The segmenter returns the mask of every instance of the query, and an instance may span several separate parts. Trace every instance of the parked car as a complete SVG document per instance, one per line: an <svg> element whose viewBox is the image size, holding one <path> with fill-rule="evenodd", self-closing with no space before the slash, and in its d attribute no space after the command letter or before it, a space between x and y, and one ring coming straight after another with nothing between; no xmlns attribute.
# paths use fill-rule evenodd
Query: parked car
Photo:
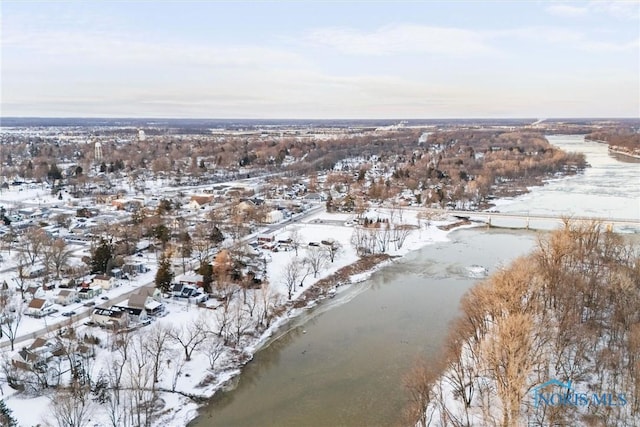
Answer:
<svg viewBox="0 0 640 427"><path fill-rule="evenodd" d="M109 300L109 297L107 296L101 296L100 299L107 301Z"/></svg>
<svg viewBox="0 0 640 427"><path fill-rule="evenodd" d="M74 316L72 315L76 315L76 312L74 311L69 311L71 312L66 312L62 313L62 316L69 317Z"/></svg>
<svg viewBox="0 0 640 427"><path fill-rule="evenodd" d="M95 302L93 301L87 301L87 302L82 305L89 307L94 306L95 306Z"/></svg>

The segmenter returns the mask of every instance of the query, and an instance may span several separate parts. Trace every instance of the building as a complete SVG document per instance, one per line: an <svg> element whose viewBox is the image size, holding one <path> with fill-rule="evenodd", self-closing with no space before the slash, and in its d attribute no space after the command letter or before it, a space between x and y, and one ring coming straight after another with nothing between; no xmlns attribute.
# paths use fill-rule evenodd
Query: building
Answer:
<svg viewBox="0 0 640 427"><path fill-rule="evenodd" d="M45 299L37 298L33 298L30 302L26 310L26 314L35 317L43 317L52 312L52 304Z"/></svg>
<svg viewBox="0 0 640 427"><path fill-rule="evenodd" d="M114 285L116 280L112 277L104 275L98 275L93 278L92 284L95 286L100 286L103 290L107 290L111 289Z"/></svg>
<svg viewBox="0 0 640 427"><path fill-rule="evenodd" d="M123 311L127 313L129 322L139 323L147 319L148 317L146 309L143 307L132 307L128 305L118 305L111 308L113 310L119 310Z"/></svg>
<svg viewBox="0 0 640 427"><path fill-rule="evenodd" d="M73 289L62 289L58 294L55 299L55 303L58 304L65 306L70 304L74 302L74 301L77 297L77 291Z"/></svg>
<svg viewBox="0 0 640 427"><path fill-rule="evenodd" d="M87 300L99 295L102 293L102 288L98 286L94 286L92 287L85 287L81 288L78 292L78 298L85 300Z"/></svg>
<svg viewBox="0 0 640 427"><path fill-rule="evenodd" d="M96 307L91 316L93 322L101 326L118 328L127 327L129 320L127 311L121 310L116 307L108 308L104 308Z"/></svg>

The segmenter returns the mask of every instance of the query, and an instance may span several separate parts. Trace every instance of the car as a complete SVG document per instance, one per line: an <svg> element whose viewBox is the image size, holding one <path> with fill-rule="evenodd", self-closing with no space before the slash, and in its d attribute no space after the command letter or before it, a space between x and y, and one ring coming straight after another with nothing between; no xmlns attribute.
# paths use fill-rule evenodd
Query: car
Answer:
<svg viewBox="0 0 640 427"><path fill-rule="evenodd" d="M103 300L108 301L109 299L109 297L107 296L101 296L100 299Z"/></svg>
<svg viewBox="0 0 640 427"><path fill-rule="evenodd" d="M142 326L146 326L150 324L151 324L151 319L146 319L142 321L141 320L141 324Z"/></svg>
<svg viewBox="0 0 640 427"><path fill-rule="evenodd" d="M62 313L62 316L69 317L74 316L72 315L76 315L76 312L72 311L68 312L66 312Z"/></svg>
<svg viewBox="0 0 640 427"><path fill-rule="evenodd" d="M91 306L95 306L95 302L93 301L89 301L85 303L84 302L84 306L91 307Z"/></svg>

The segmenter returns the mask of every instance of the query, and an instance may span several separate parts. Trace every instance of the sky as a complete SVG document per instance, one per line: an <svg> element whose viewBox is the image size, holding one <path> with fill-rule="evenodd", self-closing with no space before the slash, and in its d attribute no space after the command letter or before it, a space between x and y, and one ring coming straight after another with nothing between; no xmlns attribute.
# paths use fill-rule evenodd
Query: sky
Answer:
<svg viewBox="0 0 640 427"><path fill-rule="evenodd" d="M222 2L218 1L104 1L47 2L1 0L1 68L0 117L113 117L313 119L353 119L620 117L640 117L640 1L596 1L574 2L552 1L412 1L343 2L339 1Z"/></svg>

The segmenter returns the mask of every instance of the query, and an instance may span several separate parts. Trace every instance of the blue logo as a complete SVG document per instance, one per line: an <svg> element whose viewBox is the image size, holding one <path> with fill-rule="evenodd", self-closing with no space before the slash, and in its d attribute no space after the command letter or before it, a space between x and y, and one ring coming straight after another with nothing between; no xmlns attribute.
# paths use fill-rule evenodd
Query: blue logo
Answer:
<svg viewBox="0 0 640 427"><path fill-rule="evenodd" d="M611 407L620 406L624 406L628 403L627 398L625 393L587 393L577 391L572 385L570 380L565 383L556 379L552 379L537 386L532 389L535 407L544 406L606 406Z"/></svg>

